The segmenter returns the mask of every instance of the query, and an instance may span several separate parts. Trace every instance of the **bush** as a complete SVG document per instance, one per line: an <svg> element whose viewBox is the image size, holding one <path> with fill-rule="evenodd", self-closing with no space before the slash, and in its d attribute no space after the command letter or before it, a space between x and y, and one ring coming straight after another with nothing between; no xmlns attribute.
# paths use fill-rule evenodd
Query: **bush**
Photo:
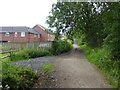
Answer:
<svg viewBox="0 0 120 90"><path fill-rule="evenodd" d="M22 90L26 88L30 88L34 83L37 78L38 78L38 74L34 72L29 68L26 68L18 66L14 66L7 62L3 62L3 65L2 65L4 69L2 71L2 85L4 90L5 88L5 90L9 88L12 90L16 90L21 89L19 90L23 89Z"/></svg>
<svg viewBox="0 0 120 90"><path fill-rule="evenodd" d="M32 58L40 57L44 56L48 56L52 55L51 49L49 48L45 48L43 49L30 49L28 53L31 59Z"/></svg>
<svg viewBox="0 0 120 90"><path fill-rule="evenodd" d="M31 58L33 58L45 56L56 55L69 51L72 47L72 41L70 40L65 40L63 41L59 40L55 40L52 44L52 48L42 48L36 49L38 48L30 49L25 49L15 52L12 53L11 56L12 61L21 60L27 60Z"/></svg>
<svg viewBox="0 0 120 90"><path fill-rule="evenodd" d="M27 49L23 49L25 50L21 50L14 53L13 52L11 56L12 60L12 61L17 60L23 60L31 58L30 57L28 53L29 50Z"/></svg>
<svg viewBox="0 0 120 90"><path fill-rule="evenodd" d="M69 51L72 47L72 43L71 43L69 39L69 41L67 40L61 41L63 40L55 40L52 44L53 51L54 55L56 55Z"/></svg>
<svg viewBox="0 0 120 90"><path fill-rule="evenodd" d="M44 56L48 56L53 55L52 50L50 48L46 48L42 49L40 48L38 49L25 49L18 51L14 53L12 53L12 61L21 60L26 60L27 58L27 60L31 58L41 57Z"/></svg>

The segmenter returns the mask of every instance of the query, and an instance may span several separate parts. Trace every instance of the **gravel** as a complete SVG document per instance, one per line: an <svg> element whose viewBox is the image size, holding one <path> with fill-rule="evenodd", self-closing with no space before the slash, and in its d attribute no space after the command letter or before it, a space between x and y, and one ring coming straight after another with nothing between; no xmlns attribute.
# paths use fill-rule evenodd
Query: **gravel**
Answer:
<svg viewBox="0 0 120 90"><path fill-rule="evenodd" d="M36 72L41 73L42 72L41 67L47 64L53 64L56 59L57 61L56 57L53 57L50 56L46 57L42 57L28 60L25 60L12 62L12 64L17 65L23 66L26 67L31 67L33 71L38 71Z"/></svg>

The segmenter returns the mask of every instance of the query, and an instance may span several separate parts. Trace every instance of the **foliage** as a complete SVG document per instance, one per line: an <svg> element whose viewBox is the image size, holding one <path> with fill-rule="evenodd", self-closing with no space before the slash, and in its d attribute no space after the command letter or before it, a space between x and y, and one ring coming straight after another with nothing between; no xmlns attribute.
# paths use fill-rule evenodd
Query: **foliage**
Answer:
<svg viewBox="0 0 120 90"><path fill-rule="evenodd" d="M13 52L11 55L12 61L21 60L29 59L30 58L28 52L28 50L26 49L22 50L20 50L16 52Z"/></svg>
<svg viewBox="0 0 120 90"><path fill-rule="evenodd" d="M72 44L70 40L60 41L62 40L58 40L53 42L52 48L46 48L32 49L25 49L18 51L14 53L13 52L11 56L12 60L12 61L21 60L27 60L33 58L45 56L56 55L61 54L61 53L69 51L72 47Z"/></svg>
<svg viewBox="0 0 120 90"><path fill-rule="evenodd" d="M43 49L36 49L38 50L34 49L30 49L28 52L28 53L30 57L30 58L34 58L38 57L47 56L53 55L51 51L51 48L45 48Z"/></svg>
<svg viewBox="0 0 120 90"><path fill-rule="evenodd" d="M26 88L29 88L33 85L34 81L38 78L38 74L34 72L29 68L26 68L18 66L14 66L11 64L7 62L3 62L2 68L3 66L4 69L2 71L2 85L4 90L5 88L5 90L9 88L9 89L14 90L22 89L22 90Z"/></svg>
<svg viewBox="0 0 120 90"><path fill-rule="evenodd" d="M78 2L80 3L76 2L72 3L68 2L58 2L58 3L53 5L52 10L52 15L48 16L47 23L48 23L50 27L55 27L57 31L55 32L60 32L62 31L63 33L67 33L69 39L74 39L72 38L77 36L75 35L79 33L77 32L83 32L85 37L85 40L89 46L93 47L97 47L101 45L103 41L103 39L106 35L103 31L103 24L100 18L101 18L101 13L96 9L98 9L102 6L98 5L100 4L98 3L97 2L95 7L95 3L86 3Z"/></svg>
<svg viewBox="0 0 120 90"><path fill-rule="evenodd" d="M72 47L72 43L69 42L71 41L63 40L65 41L59 40L55 40L52 45L54 55L56 55L69 51Z"/></svg>
<svg viewBox="0 0 120 90"><path fill-rule="evenodd" d="M54 67L54 65L52 64L48 64L43 66L42 67L43 71L48 72L49 73L53 71Z"/></svg>
<svg viewBox="0 0 120 90"><path fill-rule="evenodd" d="M102 70L106 75L107 79L108 79L110 84L112 84L113 87L118 87L117 84L118 84L117 80L119 79L119 73L118 69L119 71L118 67L119 63L113 60L109 59L108 55L108 51L106 51L106 50L102 48L96 49L92 49L85 44L84 45L80 45L80 46L83 50L89 61L94 64Z"/></svg>
<svg viewBox="0 0 120 90"><path fill-rule="evenodd" d="M120 11L119 13L120 9L120 3L107 3L108 6L103 13L104 19L105 20L106 20L105 24L104 22L105 30L109 31L107 32L108 34L107 36L104 40L104 45L109 52L109 56L111 59L112 60L116 60L120 62L120 46L119 48L120 40L120 34L119 36L120 30L119 31L120 25L120 19L119 15L120 17Z"/></svg>
<svg viewBox="0 0 120 90"><path fill-rule="evenodd" d="M12 61L19 60L26 60L27 58L27 60L31 58L41 57L44 56L53 55L52 52L53 51L49 48L43 48L45 49L40 48L38 49L25 49L15 52L17 53L12 53Z"/></svg>

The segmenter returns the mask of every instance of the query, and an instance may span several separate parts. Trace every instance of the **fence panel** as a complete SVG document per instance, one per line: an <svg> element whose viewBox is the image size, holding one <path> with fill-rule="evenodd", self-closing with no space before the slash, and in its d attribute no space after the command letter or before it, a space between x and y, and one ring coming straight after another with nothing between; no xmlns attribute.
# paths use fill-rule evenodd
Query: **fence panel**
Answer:
<svg viewBox="0 0 120 90"><path fill-rule="evenodd" d="M38 42L24 43L12 43L8 42L6 43L0 43L0 47L2 52L13 50L17 50L27 48L39 48L39 47L43 48L47 47L51 47L52 43L51 41L49 42Z"/></svg>

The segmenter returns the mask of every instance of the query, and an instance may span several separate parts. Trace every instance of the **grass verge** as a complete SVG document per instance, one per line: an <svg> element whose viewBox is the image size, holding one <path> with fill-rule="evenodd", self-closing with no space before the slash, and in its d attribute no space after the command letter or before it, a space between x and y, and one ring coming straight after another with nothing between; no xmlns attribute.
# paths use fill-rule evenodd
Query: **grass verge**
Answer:
<svg viewBox="0 0 120 90"><path fill-rule="evenodd" d="M96 65L101 71L105 76L109 83L113 88L117 88L118 86L119 73L118 72L118 62L111 60L109 58L108 53L110 53L104 50L106 49L101 48L93 49L84 44L79 46L83 49L83 50L87 58L91 63Z"/></svg>

